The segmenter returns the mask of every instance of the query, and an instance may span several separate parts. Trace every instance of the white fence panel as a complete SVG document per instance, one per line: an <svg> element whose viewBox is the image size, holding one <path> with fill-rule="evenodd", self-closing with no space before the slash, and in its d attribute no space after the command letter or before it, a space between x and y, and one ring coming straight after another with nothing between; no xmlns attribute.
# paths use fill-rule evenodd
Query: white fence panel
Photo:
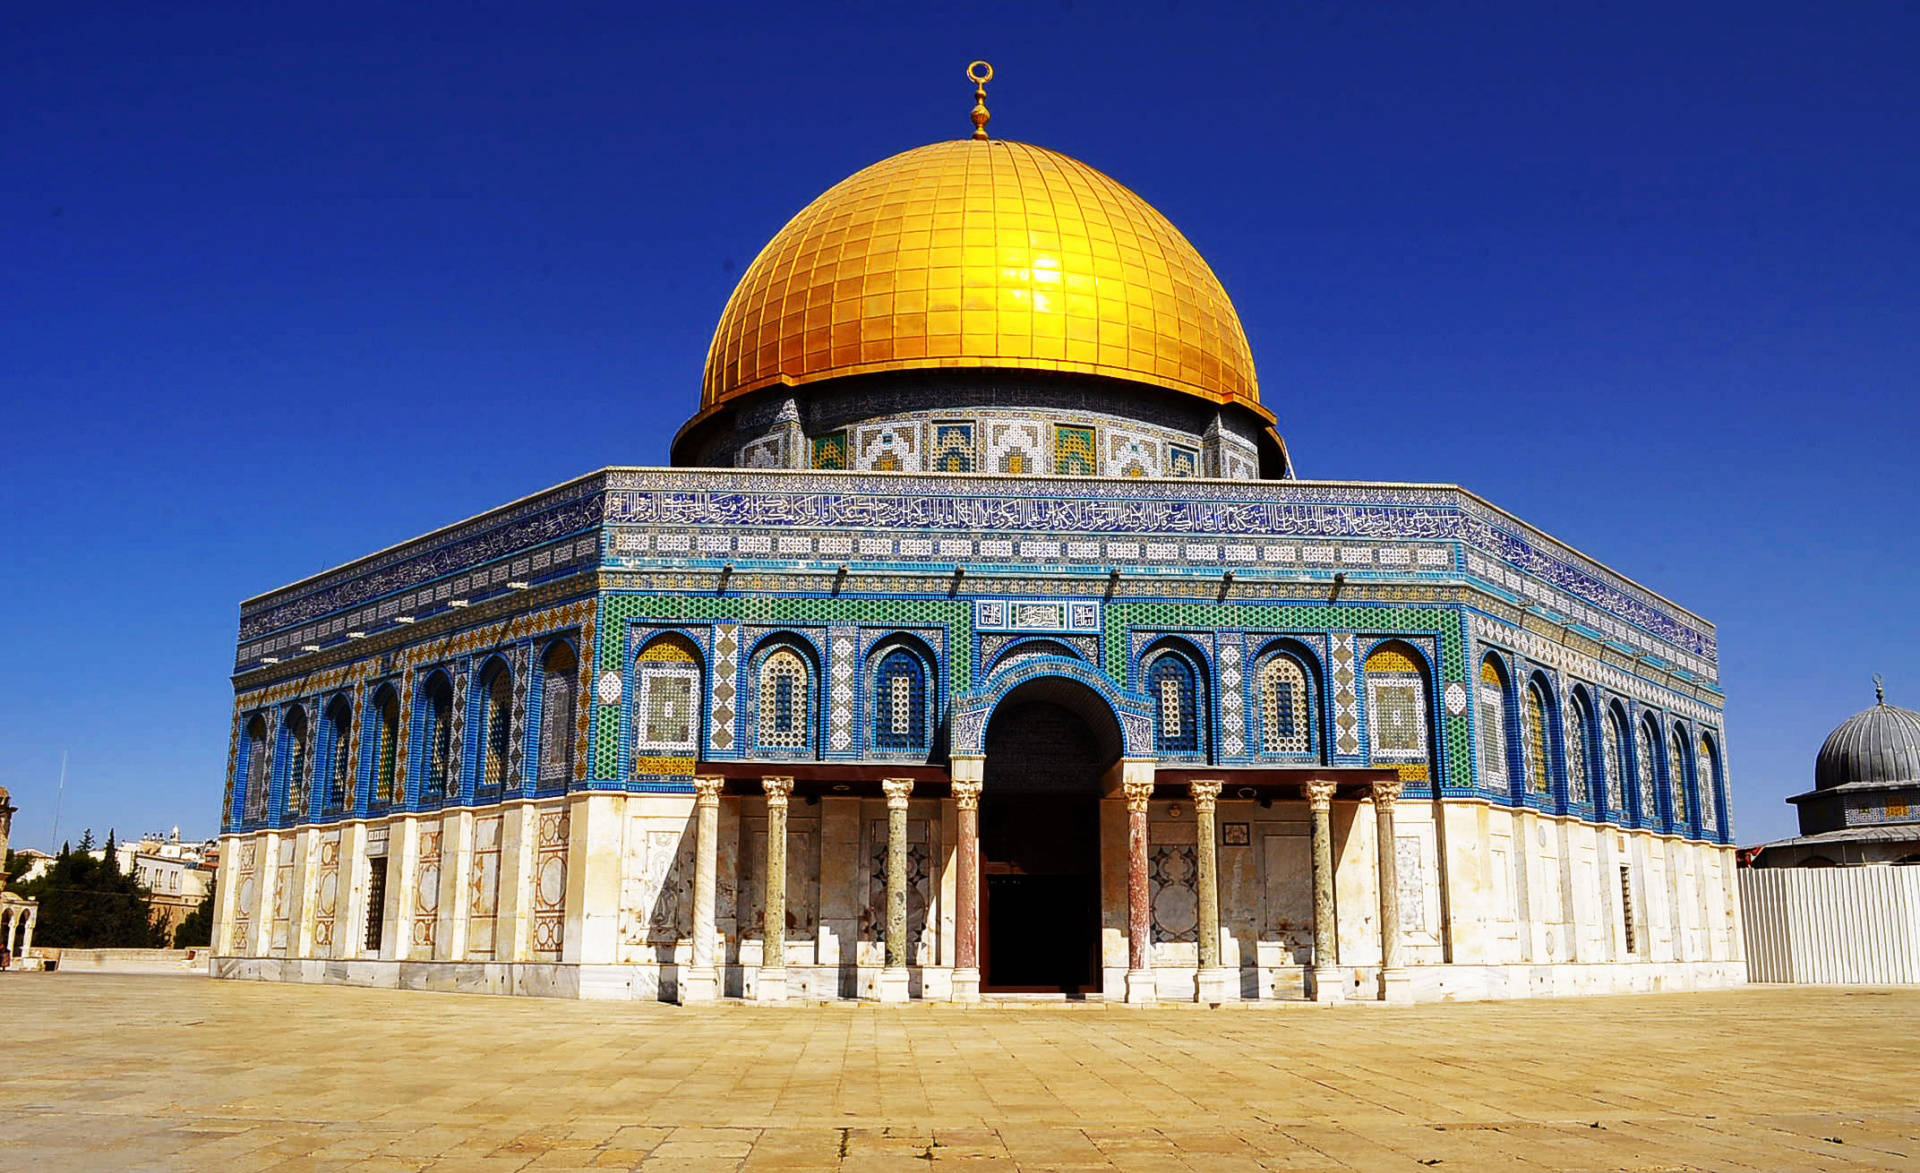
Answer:
<svg viewBox="0 0 1920 1173"><path fill-rule="evenodd" d="M1738 873L1750 981L1855 984L1920 983L1920 867L1860 866L1813 869L1747 868Z"/></svg>

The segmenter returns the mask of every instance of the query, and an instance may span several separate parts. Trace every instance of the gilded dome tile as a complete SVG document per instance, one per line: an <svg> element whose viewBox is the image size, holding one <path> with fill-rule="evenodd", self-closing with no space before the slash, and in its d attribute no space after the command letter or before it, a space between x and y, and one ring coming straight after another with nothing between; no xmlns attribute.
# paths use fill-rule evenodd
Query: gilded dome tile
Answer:
<svg viewBox="0 0 1920 1173"><path fill-rule="evenodd" d="M761 251L730 298L709 348L701 411L769 385L799 385L844 375L926 368L991 368L1078 372L1126 379L1250 409L1263 416L1251 354L1237 314L1215 275L1180 231L1145 201L1109 177L1067 156L1018 142L966 140L931 144L876 163L834 186L795 216Z"/></svg>

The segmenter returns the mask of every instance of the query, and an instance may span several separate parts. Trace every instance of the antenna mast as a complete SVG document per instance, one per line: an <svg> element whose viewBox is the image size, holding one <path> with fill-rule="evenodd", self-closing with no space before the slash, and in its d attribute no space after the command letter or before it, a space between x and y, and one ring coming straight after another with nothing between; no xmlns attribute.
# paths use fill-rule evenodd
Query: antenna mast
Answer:
<svg viewBox="0 0 1920 1173"><path fill-rule="evenodd" d="M68 751L63 748L61 767L56 796L56 804L53 817L52 845L59 844L58 830L67 772Z"/></svg>

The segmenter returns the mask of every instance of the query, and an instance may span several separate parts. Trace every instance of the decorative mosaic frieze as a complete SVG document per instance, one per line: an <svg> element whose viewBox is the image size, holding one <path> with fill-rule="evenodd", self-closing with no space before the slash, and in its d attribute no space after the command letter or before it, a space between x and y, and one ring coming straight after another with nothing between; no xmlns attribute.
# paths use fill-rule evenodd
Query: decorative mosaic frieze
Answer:
<svg viewBox="0 0 1920 1173"><path fill-rule="evenodd" d="M1244 674L1242 668L1242 652L1239 633L1222 633L1219 638L1219 646L1216 656L1221 737L1220 749L1226 757L1237 757L1246 753Z"/></svg>
<svg viewBox="0 0 1920 1173"><path fill-rule="evenodd" d="M984 472L1014 474L1031 474L1041 472L1050 467L1045 451L1045 427L1039 422L990 420L987 424L987 457Z"/></svg>
<svg viewBox="0 0 1920 1173"><path fill-rule="evenodd" d="M828 748L838 754L853 750L854 736L853 732L856 672L853 633L845 627L834 627L829 635L828 696Z"/></svg>
<svg viewBox="0 0 1920 1173"><path fill-rule="evenodd" d="M1360 751L1359 721L1356 682L1354 637L1352 633L1333 633L1331 637L1330 679L1333 686L1331 699L1332 703L1336 752L1343 756L1356 756Z"/></svg>
<svg viewBox="0 0 1920 1173"><path fill-rule="evenodd" d="M503 786L512 789L520 787L525 776L525 749L527 738L528 691L530 676L530 648L522 644L513 649L511 660L513 677L507 765Z"/></svg>
<svg viewBox="0 0 1920 1173"><path fill-rule="evenodd" d="M1695 698L1663 688L1655 682L1632 674L1557 642L1478 613L1471 613L1468 619L1470 632L1475 639L1496 646L1508 648L1559 673L1596 684L1609 692L1669 711L1709 726L1717 726L1723 717L1721 710L1704 704Z"/></svg>
<svg viewBox="0 0 1920 1173"><path fill-rule="evenodd" d="M716 751L727 752L734 749L737 690L738 657L740 646L740 626L735 623L722 623L715 626L710 743Z"/></svg>
<svg viewBox="0 0 1920 1173"><path fill-rule="evenodd" d="M976 630L983 631L1052 632L1098 632L1101 627L1099 602L1091 600L1051 599L984 599L974 601Z"/></svg>
<svg viewBox="0 0 1920 1173"><path fill-rule="evenodd" d="M923 466L922 424L918 421L909 420L860 426L854 429L853 468L865 471L894 472L920 472Z"/></svg>
<svg viewBox="0 0 1920 1173"><path fill-rule="evenodd" d="M957 535L925 541L947 540L981 541L977 534L1025 534L1061 545L1063 558L1096 534L1156 535L1191 559L1191 547L1214 544L1229 565L1228 547L1256 547L1293 545L1308 567L1307 551L1325 547L1328 567L1447 572L1452 566L1403 558L1421 542L1458 542L1468 547L1468 572L1521 594L1623 643L1711 680L1716 656L1709 627L1546 537L1464 495L1449 490L1278 482L1216 484L1143 479L1121 494L1110 482L1039 478L1012 496L999 483L943 480L882 494L825 473L617 469L569 486L580 501L545 494L549 517L525 503L246 605L241 655L290 653L319 629L294 626L324 614L327 639L359 616L342 613L382 598L371 618L387 608L399 614L462 588L460 580L437 581L449 573L464 573L472 590L475 561L461 542L493 542L506 528L584 528L605 519L648 527L685 526L711 537L747 537L736 530L815 527L806 553L833 556L817 543L837 530L857 556L868 542L890 542L888 556L913 557L886 531ZM598 554L597 537L566 540L569 565ZM484 569L485 587L518 574L517 559ZM1049 436L1029 435L1033 461L1041 461ZM1123 552L1101 547L1098 557L1126 563ZM699 553L689 535L683 557Z"/></svg>
<svg viewBox="0 0 1920 1173"><path fill-rule="evenodd" d="M1109 426L1103 430L1102 456L1099 472L1104 476L1131 478L1158 477L1166 473L1161 439L1135 430Z"/></svg>
<svg viewBox="0 0 1920 1173"><path fill-rule="evenodd" d="M789 466L788 437L784 430L754 440L742 449L739 462L742 467L750 469L781 469Z"/></svg>
<svg viewBox="0 0 1920 1173"><path fill-rule="evenodd" d="M1002 633L980 636L979 663L990 671L1018 656L1046 654L1058 654L1062 646L1090 664L1097 664L1101 660L1097 635L1051 634L1038 637L1022 634Z"/></svg>

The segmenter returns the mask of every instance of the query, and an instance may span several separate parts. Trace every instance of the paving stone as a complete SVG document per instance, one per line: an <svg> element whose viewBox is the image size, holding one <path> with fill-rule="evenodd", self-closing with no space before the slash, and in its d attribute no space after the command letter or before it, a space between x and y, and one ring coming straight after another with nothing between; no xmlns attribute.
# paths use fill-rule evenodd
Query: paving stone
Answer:
<svg viewBox="0 0 1920 1173"><path fill-rule="evenodd" d="M1883 1170L1919 1168L1920 990L1760 987L1710 993L1303 1012L1078 1011L910 1006L670 1007L107 975L52 974L0 978L10 1035L9 1062L0 1073L0 1164L8 1168L533 1173L546 1170L837 1170L954 1168L1136 1171L1616 1169Z"/></svg>

